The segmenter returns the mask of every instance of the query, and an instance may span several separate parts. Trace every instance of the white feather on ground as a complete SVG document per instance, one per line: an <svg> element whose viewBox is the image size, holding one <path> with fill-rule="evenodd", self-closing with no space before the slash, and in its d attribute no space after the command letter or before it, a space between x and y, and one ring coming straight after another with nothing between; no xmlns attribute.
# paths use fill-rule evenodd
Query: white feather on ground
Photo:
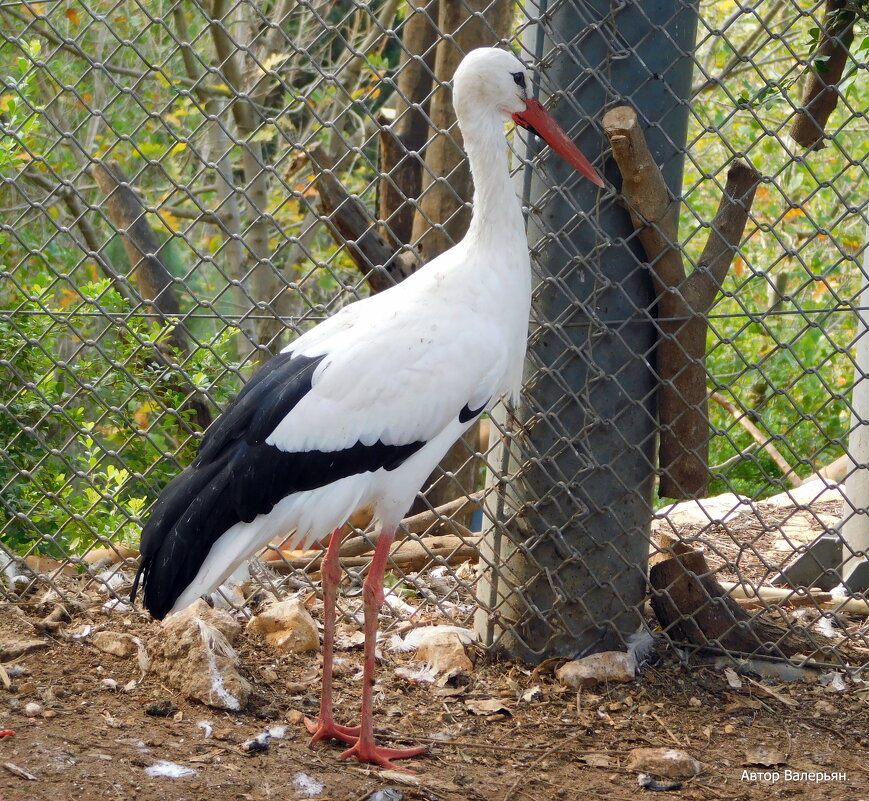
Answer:
<svg viewBox="0 0 869 801"><path fill-rule="evenodd" d="M197 625L206 651L212 691L229 709L236 710L241 708L240 700L235 697L225 688L222 675L216 663L216 656L218 655L235 660L238 655L223 633L203 620L197 617L195 621Z"/></svg>

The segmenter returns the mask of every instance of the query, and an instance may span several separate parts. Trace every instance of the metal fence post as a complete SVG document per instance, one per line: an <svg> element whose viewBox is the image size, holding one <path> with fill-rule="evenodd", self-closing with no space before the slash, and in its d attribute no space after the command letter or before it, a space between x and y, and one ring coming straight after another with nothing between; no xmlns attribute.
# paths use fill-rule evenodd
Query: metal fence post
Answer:
<svg viewBox="0 0 869 801"><path fill-rule="evenodd" d="M477 615L477 628L486 640L527 661L611 649L641 625L637 608L644 599L654 476L655 406L653 295L650 277L626 213L613 195L577 178L565 164L544 154L542 163L520 175L530 204L529 239L540 284L536 294L527 375L533 377L518 415L524 429L510 446L498 524L489 539L500 576L486 576L484 585L496 614ZM585 2L540 3L538 17L526 32L525 45L539 65L542 95L553 94L555 116L586 153L600 152L605 141L599 122L607 108L625 102L637 109L651 148L674 195L680 193L697 16L696 4ZM606 163L606 177L618 186L621 182L614 164Z"/></svg>
<svg viewBox="0 0 869 801"><path fill-rule="evenodd" d="M862 287L857 315L858 323L855 341L855 371L852 401L851 429L847 452L850 457L849 474L846 480L846 496L848 501L845 505L841 529L844 563L841 567L842 580L852 593L866 593L869 588L869 519L866 512L869 499L869 473L865 466L869 458L869 431L865 422L869 416L869 380L865 377L869 371L869 321L866 310L869 299L869 245L863 252ZM869 226L867 226L867 241L869 241ZM840 566L830 565L834 570Z"/></svg>

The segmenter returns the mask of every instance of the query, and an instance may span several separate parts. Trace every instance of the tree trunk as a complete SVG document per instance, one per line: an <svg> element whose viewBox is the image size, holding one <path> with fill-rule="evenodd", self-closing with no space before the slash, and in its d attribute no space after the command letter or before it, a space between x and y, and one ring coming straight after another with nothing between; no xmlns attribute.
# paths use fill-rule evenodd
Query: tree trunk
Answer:
<svg viewBox="0 0 869 801"><path fill-rule="evenodd" d="M420 246L424 260L428 261L460 240L467 229L470 217L469 204L472 198L472 182L453 108L450 81L464 54L477 47L495 45L508 36L513 18L514 4L505 0L470 0L460 3L444 2L439 7L438 26L442 33L451 35L438 42L435 59L435 74L438 82L430 102L430 117L434 128L427 143L425 159L428 168L423 175L420 208L414 219L413 240Z"/></svg>
<svg viewBox="0 0 869 801"><path fill-rule="evenodd" d="M282 293L282 285L270 259L269 235L272 227L266 212L268 206L269 176L261 143L249 140L260 123L258 111L248 98L248 92L244 80L240 53L245 52L228 32L234 27L229 17L232 12L225 0L214 0L210 28L222 75L234 96L229 106L237 128L245 181L244 194L247 204L247 229L245 237L249 257L246 261L246 271L241 264L236 267L242 272L239 279L248 292L252 307L260 311L254 327L258 352L261 362L277 350L284 327L273 306ZM237 27L246 32L249 25L243 19ZM252 37L245 35L240 37L244 43Z"/></svg>
<svg viewBox="0 0 869 801"><path fill-rule="evenodd" d="M514 15L514 4L505 0L470 0L462 3L442 2L439 8L438 27L442 33L451 35L438 42L435 59L436 88L430 103L430 117L434 127L427 144L425 158L427 169L423 174L419 209L414 218L412 240L420 247L423 260L428 261L447 249L462 238L468 227L472 194L472 181L456 123L449 83L464 54L479 46L495 46L509 34ZM427 505L439 506L476 487L478 460L473 458L480 436L476 424L450 450L429 480L425 495ZM466 512L458 520L464 525L468 524L471 512Z"/></svg>
<svg viewBox="0 0 869 801"><path fill-rule="evenodd" d="M434 23L438 16L439 0L410 0L408 5L412 10L401 28L402 54L398 73L394 122L381 134L380 161L381 178L379 187L378 216L393 247L398 248L411 242L415 209L422 183L423 163L420 154L424 149L428 134L429 96L432 90L438 32Z"/></svg>

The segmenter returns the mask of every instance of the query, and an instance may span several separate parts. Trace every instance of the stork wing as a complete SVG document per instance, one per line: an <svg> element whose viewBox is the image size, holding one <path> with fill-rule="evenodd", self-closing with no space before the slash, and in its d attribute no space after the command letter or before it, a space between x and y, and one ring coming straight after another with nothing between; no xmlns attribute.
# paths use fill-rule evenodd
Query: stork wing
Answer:
<svg viewBox="0 0 869 801"><path fill-rule="evenodd" d="M195 461L165 488L142 532L140 575L145 578L145 602L158 618L167 612L196 574L214 542L237 522L249 522L270 511L285 497L362 473L395 469L450 424L470 422L502 390L507 358L502 344L466 323L456 329L433 313L410 318L400 313L385 321L375 303L376 316L359 315L359 311L329 319L263 366L207 432Z"/></svg>

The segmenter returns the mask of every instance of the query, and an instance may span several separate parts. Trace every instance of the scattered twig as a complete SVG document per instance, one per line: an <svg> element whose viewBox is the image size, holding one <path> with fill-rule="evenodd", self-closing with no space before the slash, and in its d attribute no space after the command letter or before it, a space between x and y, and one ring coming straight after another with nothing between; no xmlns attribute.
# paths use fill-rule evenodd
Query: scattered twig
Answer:
<svg viewBox="0 0 869 801"><path fill-rule="evenodd" d="M768 454L782 471L784 479L794 487L799 487L803 482L778 450L769 437L763 434L757 426L751 421L749 417L718 392L710 392L710 397L730 414L755 440Z"/></svg>
<svg viewBox="0 0 869 801"><path fill-rule="evenodd" d="M569 743L585 735L585 731L583 727L580 730L567 737L560 739L549 748L546 749L520 773L516 780L507 791L504 797L503 801L508 801L514 793L519 785L531 770L537 766L544 758L563 748Z"/></svg>
<svg viewBox="0 0 869 801"><path fill-rule="evenodd" d="M771 697L788 706L793 707L799 706L799 703L795 700L780 693L765 685L749 676L743 676L747 681L769 695Z"/></svg>
<svg viewBox="0 0 869 801"><path fill-rule="evenodd" d="M525 752L538 755L547 753L547 749L534 748L510 745L503 745L466 740L445 740L433 737L416 735L392 734L378 732L378 739L403 742L410 740L431 743L444 746L451 746L461 748L474 748L502 752Z"/></svg>
<svg viewBox="0 0 869 801"><path fill-rule="evenodd" d="M720 584L727 594L738 601L769 604L776 604L782 606L804 607L808 606L839 613L863 616L869 616L869 601L859 598L837 597L828 592L807 589L800 592L787 588L764 585L753 586L738 582L721 581Z"/></svg>
<svg viewBox="0 0 869 801"><path fill-rule="evenodd" d="M683 747L683 743L676 737L664 721L660 717L656 712L651 712L652 716L656 721L679 748Z"/></svg>
<svg viewBox="0 0 869 801"><path fill-rule="evenodd" d="M37 776L11 762L4 762L3 765L9 772L23 779L30 781L38 781Z"/></svg>
<svg viewBox="0 0 869 801"><path fill-rule="evenodd" d="M62 604L57 604L49 614L41 620L33 624L35 631L40 634L48 634L57 632L64 624L70 620L70 616L65 608Z"/></svg>

